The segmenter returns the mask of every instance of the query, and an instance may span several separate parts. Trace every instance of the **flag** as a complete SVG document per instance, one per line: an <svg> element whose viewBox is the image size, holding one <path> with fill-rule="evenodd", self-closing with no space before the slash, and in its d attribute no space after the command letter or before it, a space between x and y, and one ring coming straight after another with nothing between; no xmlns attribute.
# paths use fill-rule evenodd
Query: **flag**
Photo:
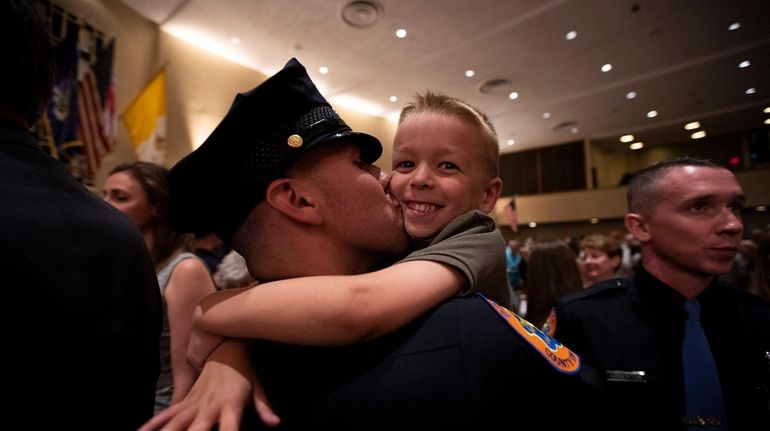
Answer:
<svg viewBox="0 0 770 431"><path fill-rule="evenodd" d="M132 142L133 147L139 160L162 164L165 157L165 147L164 143L166 130L165 89L165 70L161 69L149 83L126 109L122 115L123 120Z"/></svg>
<svg viewBox="0 0 770 431"><path fill-rule="evenodd" d="M78 83L78 135L85 151L88 173L93 178L101 165L101 158L113 149L110 142L105 136L102 124L103 116L102 107L94 74L91 68L87 63L83 62L83 68L82 75Z"/></svg>

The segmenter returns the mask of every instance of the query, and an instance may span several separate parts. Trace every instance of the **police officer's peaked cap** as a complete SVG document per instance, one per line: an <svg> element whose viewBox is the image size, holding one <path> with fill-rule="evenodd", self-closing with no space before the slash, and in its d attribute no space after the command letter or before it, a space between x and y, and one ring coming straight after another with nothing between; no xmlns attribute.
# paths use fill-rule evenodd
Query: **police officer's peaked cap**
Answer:
<svg viewBox="0 0 770 431"><path fill-rule="evenodd" d="M170 194L170 221L173 228L179 232L214 231L225 243L230 243L235 232L251 211L264 197L267 186L301 156L317 145L342 140L359 144L363 161L372 162L381 156L382 148L380 142L372 136L352 131L318 91L302 65L295 59L291 59L283 69L249 92L238 94L226 116L202 145L175 165L169 172Z"/></svg>

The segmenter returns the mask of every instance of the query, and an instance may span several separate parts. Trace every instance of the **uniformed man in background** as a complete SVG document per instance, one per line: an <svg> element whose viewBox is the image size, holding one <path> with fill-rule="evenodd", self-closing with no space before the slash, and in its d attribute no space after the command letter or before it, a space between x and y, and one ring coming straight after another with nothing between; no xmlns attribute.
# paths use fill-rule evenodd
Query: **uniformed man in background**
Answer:
<svg viewBox="0 0 770 431"><path fill-rule="evenodd" d="M676 429L770 429L770 399L767 394L770 368L770 304L758 297L719 282L717 276L727 272L733 263L743 231L741 216L744 200L742 189L730 171L709 161L690 158L677 158L660 162L642 171L631 180L628 192L629 214L624 218L627 228L641 244L642 269L633 280L609 280L563 299L555 307L555 337L573 349L601 374L611 405L609 409L617 428L627 430ZM692 308L700 309L700 322L687 320ZM700 350L690 357L696 333L700 333Z"/></svg>

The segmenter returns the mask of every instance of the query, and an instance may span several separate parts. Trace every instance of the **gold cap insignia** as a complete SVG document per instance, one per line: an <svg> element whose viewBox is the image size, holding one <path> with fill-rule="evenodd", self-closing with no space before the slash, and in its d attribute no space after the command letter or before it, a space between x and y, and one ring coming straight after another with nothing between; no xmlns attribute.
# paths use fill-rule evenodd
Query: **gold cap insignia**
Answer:
<svg viewBox="0 0 770 431"><path fill-rule="evenodd" d="M289 136L287 140L287 143L290 147L297 148L301 147L303 145L303 141L302 137L296 134L292 134L294 135Z"/></svg>

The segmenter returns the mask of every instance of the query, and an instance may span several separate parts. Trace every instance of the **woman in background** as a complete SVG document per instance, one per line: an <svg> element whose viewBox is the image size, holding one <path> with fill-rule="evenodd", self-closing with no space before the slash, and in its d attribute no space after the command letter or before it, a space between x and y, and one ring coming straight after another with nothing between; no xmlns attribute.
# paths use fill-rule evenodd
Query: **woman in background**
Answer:
<svg viewBox="0 0 770 431"><path fill-rule="evenodd" d="M538 328L543 326L554 304L561 298L568 294L582 290L581 278L574 253L565 243L559 240L549 240L535 243L529 258L526 283L527 299L527 306L526 319Z"/></svg>
<svg viewBox="0 0 770 431"><path fill-rule="evenodd" d="M583 284L583 287L587 288L596 283L616 277L616 272L621 263L622 254L622 250L619 243L613 238L606 235L595 234L587 236L580 241L578 260L578 264Z"/></svg>
<svg viewBox="0 0 770 431"><path fill-rule="evenodd" d="M216 290L208 270L203 262L190 252L192 241L191 235L175 233L168 225L168 211L169 189L166 169L155 164L143 162L121 164L112 171L104 184L104 200L125 214L141 230L156 269L165 311L163 327L160 341L161 355L161 370L156 389L155 409L156 413L183 399L192 386L197 376L197 371L186 362L186 354L192 322L193 311L202 298Z"/></svg>

